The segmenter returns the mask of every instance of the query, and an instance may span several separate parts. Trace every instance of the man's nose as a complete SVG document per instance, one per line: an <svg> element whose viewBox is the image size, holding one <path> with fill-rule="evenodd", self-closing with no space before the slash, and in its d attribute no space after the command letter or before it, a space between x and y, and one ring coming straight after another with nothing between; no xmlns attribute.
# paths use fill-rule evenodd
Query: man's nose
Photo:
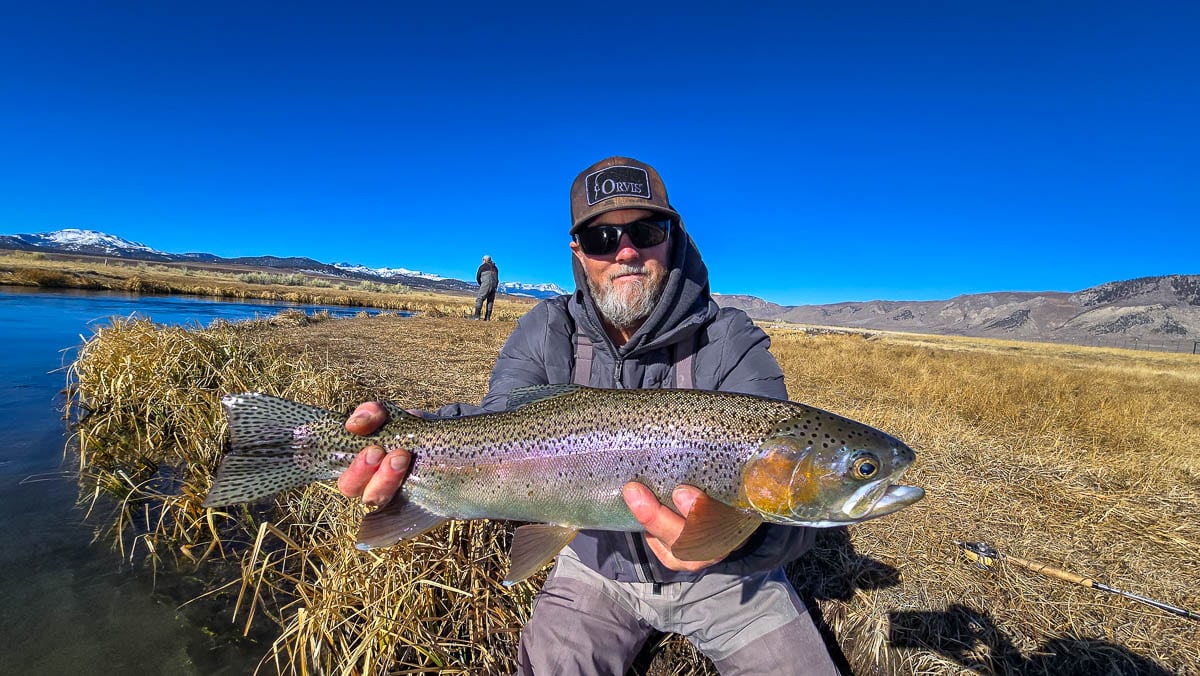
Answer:
<svg viewBox="0 0 1200 676"><path fill-rule="evenodd" d="M640 259L640 250L634 246L628 234L623 232L619 241L617 251L615 257L617 261L625 261Z"/></svg>

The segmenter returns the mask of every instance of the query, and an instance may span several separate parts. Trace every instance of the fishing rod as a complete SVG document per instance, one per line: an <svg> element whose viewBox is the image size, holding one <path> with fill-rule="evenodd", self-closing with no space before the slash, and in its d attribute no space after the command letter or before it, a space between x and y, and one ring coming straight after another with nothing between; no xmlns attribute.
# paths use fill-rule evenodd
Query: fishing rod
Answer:
<svg viewBox="0 0 1200 676"><path fill-rule="evenodd" d="M984 569L991 569L1001 560L1050 577L1096 590L1118 595L1155 607L1178 616L1193 620L1200 620L1200 614L1136 594L1102 584L1091 578L1081 576L1059 568L1009 555L1003 554L985 542L955 542L966 558Z"/></svg>

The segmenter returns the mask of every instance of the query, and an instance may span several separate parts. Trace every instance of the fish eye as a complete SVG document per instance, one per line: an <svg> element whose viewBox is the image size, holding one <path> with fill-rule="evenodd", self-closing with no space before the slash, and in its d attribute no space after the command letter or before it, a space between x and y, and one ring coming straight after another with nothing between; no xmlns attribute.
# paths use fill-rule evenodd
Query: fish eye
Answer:
<svg viewBox="0 0 1200 676"><path fill-rule="evenodd" d="M878 460L874 455L868 453L857 456L853 459L851 465L851 477L865 480L874 478L879 472L880 464Z"/></svg>

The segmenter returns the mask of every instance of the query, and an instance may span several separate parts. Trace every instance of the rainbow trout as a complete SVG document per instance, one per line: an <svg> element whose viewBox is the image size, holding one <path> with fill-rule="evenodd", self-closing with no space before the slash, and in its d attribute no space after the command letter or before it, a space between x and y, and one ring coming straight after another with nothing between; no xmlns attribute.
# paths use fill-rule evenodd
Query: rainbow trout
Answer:
<svg viewBox="0 0 1200 676"><path fill-rule="evenodd" d="M642 482L670 507L672 490L679 484L695 485L715 500L698 502L672 550L684 560L709 560L734 550L762 523L820 527L841 526L889 514L923 498L923 489L896 483L915 458L912 450L899 440L867 425L798 403L741 394L693 390L624 390L550 384L513 391L507 411L446 420L426 420L389 405L390 421L368 438L345 431L344 417L319 408L252 392L222 398L229 422L229 448L203 506L212 507L252 501L315 481L339 477L366 444L412 451L413 461L402 490L387 506L365 516L358 535L360 549L391 545L454 519L501 519L535 523L516 528L507 583L517 582L540 569L582 529L643 531L623 500L621 488L628 481Z"/></svg>

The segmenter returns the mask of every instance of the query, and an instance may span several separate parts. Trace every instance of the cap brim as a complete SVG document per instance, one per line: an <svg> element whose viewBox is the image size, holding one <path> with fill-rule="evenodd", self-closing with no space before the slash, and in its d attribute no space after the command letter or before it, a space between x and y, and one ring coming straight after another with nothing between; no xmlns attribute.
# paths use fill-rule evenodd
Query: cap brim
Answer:
<svg viewBox="0 0 1200 676"><path fill-rule="evenodd" d="M588 222L605 213L618 210L633 209L648 211L668 216L678 223L681 219L680 214L674 210L656 205L645 204L639 197L639 203L615 203L591 210L585 219L575 223L568 233L572 235L587 225Z"/></svg>

